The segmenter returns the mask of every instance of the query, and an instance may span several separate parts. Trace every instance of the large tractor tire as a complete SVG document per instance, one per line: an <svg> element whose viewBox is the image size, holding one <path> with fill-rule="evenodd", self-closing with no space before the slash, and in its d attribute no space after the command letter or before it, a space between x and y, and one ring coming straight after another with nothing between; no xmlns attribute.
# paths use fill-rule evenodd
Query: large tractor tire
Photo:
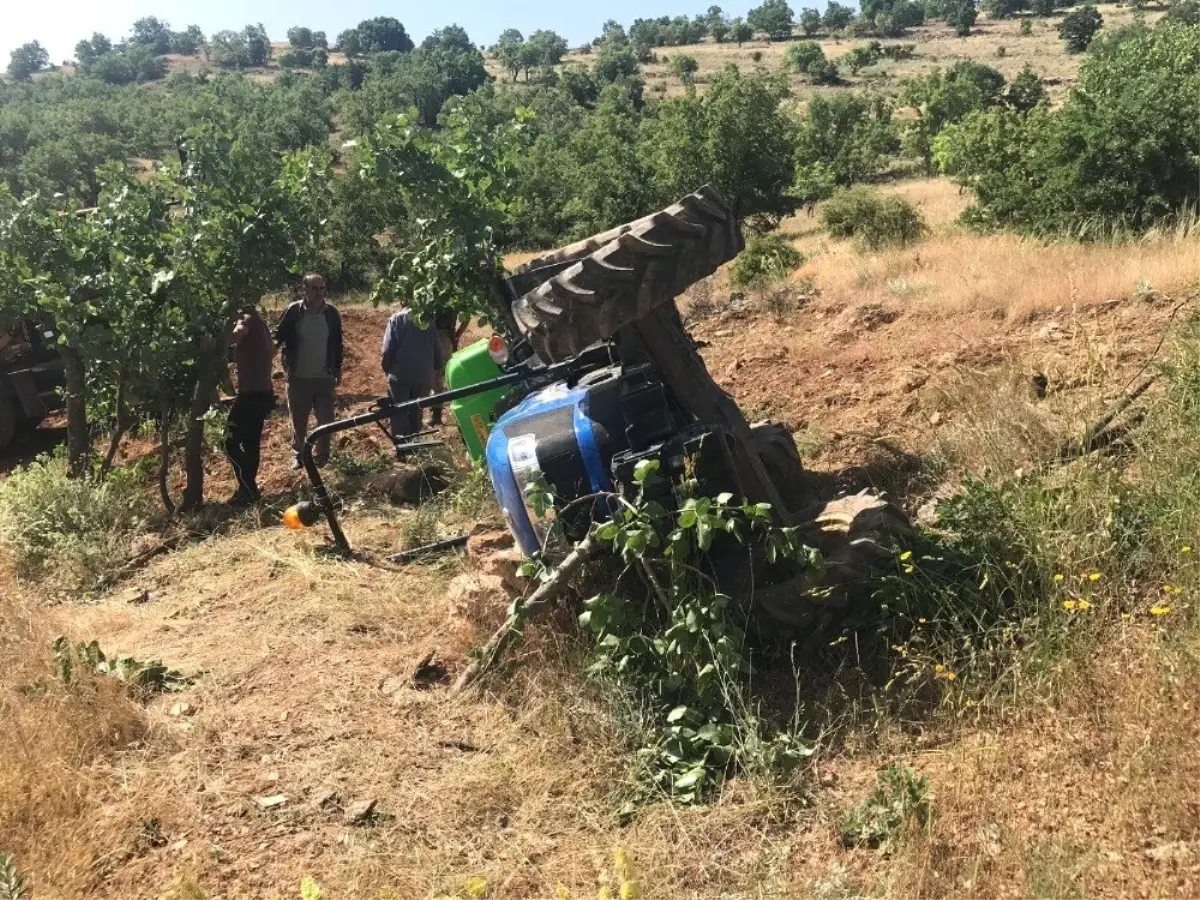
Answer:
<svg viewBox="0 0 1200 900"><path fill-rule="evenodd" d="M785 426L768 420L756 423L751 426L755 450L764 469L790 512L798 512L809 505L811 498L808 491L801 458L791 431Z"/></svg>
<svg viewBox="0 0 1200 900"><path fill-rule="evenodd" d="M745 245L737 219L715 188L707 186L665 209L534 261L522 269L542 268L575 259L568 267L521 296L513 305L514 319L536 353L546 364L569 359L595 343L611 338L620 328L640 320L661 305L670 302L694 282L715 272L719 266L735 257Z"/></svg>
<svg viewBox="0 0 1200 900"><path fill-rule="evenodd" d="M854 603L869 601L881 575L896 571L898 554L911 545L913 530L905 514L894 505L865 492L816 505L801 513L800 533L805 543L820 550L826 562L822 571L810 570L787 582L755 590L752 601L753 616L762 632L788 637L813 630L838 611Z"/></svg>

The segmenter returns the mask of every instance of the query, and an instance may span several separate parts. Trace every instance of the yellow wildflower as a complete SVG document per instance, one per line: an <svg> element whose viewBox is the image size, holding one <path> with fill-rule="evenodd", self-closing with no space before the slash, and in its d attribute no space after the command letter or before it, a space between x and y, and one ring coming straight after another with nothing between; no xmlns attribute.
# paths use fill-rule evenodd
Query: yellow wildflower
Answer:
<svg viewBox="0 0 1200 900"><path fill-rule="evenodd" d="M1093 572L1087 576L1089 581L1096 582L1102 578L1101 573L1097 572Z"/></svg>
<svg viewBox="0 0 1200 900"><path fill-rule="evenodd" d="M1067 600L1062 603L1064 609L1070 610L1074 610L1077 605L1077 601L1073 600Z"/></svg>
<svg viewBox="0 0 1200 900"><path fill-rule="evenodd" d="M464 892L470 900L481 900L487 895L488 885L487 879L479 876L472 876L465 881L464 886Z"/></svg>
<svg viewBox="0 0 1200 900"><path fill-rule="evenodd" d="M900 554L899 559L902 561L906 561L912 558L912 550L906 550Z"/></svg>
<svg viewBox="0 0 1200 900"><path fill-rule="evenodd" d="M1130 613L1126 612L1121 614L1122 621L1129 621L1132 617Z"/></svg>
<svg viewBox="0 0 1200 900"><path fill-rule="evenodd" d="M1080 610L1085 610L1090 608L1090 602L1082 599L1077 602L1076 608Z"/></svg>
<svg viewBox="0 0 1200 900"><path fill-rule="evenodd" d="M1054 583L1058 584L1062 583L1064 579L1064 575L1060 573L1053 574L1053 579Z"/></svg>
<svg viewBox="0 0 1200 900"><path fill-rule="evenodd" d="M934 671L937 673L942 673L945 668L943 664L934 664Z"/></svg>
<svg viewBox="0 0 1200 900"><path fill-rule="evenodd" d="M918 619L918 623L921 624L927 624L927 619L923 617L919 617Z"/></svg>
<svg viewBox="0 0 1200 900"><path fill-rule="evenodd" d="M945 675L946 680L953 681L957 678L956 673L952 672L947 672Z"/></svg>
<svg viewBox="0 0 1200 900"><path fill-rule="evenodd" d="M1170 606L1157 605L1150 607L1149 611L1151 615L1158 617L1168 614L1171 610Z"/></svg>
<svg viewBox="0 0 1200 900"><path fill-rule="evenodd" d="M1189 545L1182 545L1180 552L1183 553L1188 553L1192 552L1192 547Z"/></svg>
<svg viewBox="0 0 1200 900"><path fill-rule="evenodd" d="M912 574L915 568L910 564L903 567L904 574Z"/></svg>

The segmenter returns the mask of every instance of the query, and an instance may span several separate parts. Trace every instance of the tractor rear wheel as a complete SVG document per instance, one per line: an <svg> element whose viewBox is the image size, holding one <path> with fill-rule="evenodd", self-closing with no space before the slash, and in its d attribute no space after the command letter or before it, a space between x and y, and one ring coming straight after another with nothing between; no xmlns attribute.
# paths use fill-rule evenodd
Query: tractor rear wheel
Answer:
<svg viewBox="0 0 1200 900"><path fill-rule="evenodd" d="M567 268L530 290L514 303L512 311L518 326L542 361L552 363L571 358L589 346L612 337L622 327L637 322L734 257L745 246L737 218L714 187L707 186L665 209L547 256L529 265L539 268L575 259Z"/></svg>
<svg viewBox="0 0 1200 900"><path fill-rule="evenodd" d="M797 513L809 505L810 498L806 486L802 461L791 431L785 426L768 420L756 423L751 426L755 449L764 469L790 512Z"/></svg>

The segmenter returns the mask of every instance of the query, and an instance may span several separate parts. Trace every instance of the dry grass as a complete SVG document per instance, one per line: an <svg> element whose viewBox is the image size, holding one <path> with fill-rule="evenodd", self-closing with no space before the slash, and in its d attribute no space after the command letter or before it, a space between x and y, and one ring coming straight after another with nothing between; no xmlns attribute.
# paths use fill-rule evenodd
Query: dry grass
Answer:
<svg viewBox="0 0 1200 900"><path fill-rule="evenodd" d="M973 311L1018 320L1044 310L1082 307L1143 292L1175 293L1200 279L1200 261L1196 256L1197 223L1194 219L1174 228L1126 241L1086 243L1065 241L1049 245L1009 234L983 236L954 227L953 221L971 199L946 179L917 179L880 188L907 197L922 213L935 232L931 237L907 248L874 253L861 253L850 241L829 238L820 228L819 208L814 216L800 214L784 222L783 229L810 261L796 273L796 278L814 278L829 301L846 303L870 300L902 300L906 307L933 317Z"/></svg>
<svg viewBox="0 0 1200 900"><path fill-rule="evenodd" d="M880 41L884 44L917 44L916 58L897 62L885 60L852 76L847 68L842 74L850 89L874 88L892 94L904 80L927 72L936 67L946 68L961 60L973 60L992 66L1010 80L1028 65L1047 82L1052 99L1060 99L1074 80L1083 56L1069 54L1057 34L1058 18L1034 19L1032 35L1021 36L1019 19L991 21L983 14L970 37L958 38L951 27L939 22L913 29L907 37ZM698 92L703 93L706 82L731 62L746 71L759 66L774 70L780 67L790 42L749 41L742 45L706 42L695 45L657 48L658 61L642 67L651 96L680 96L686 87L670 72L669 61L672 55L685 54L695 57L699 65L695 80ZM828 59L836 59L856 46L867 44L870 38L821 38L816 39ZM846 87L820 87L809 84L802 75L789 75L789 85L801 103L809 96L839 91ZM1101 4L1106 29L1132 23L1135 13L1133 7ZM565 61L591 67L593 56L571 53ZM1162 12L1148 12L1147 21L1152 23ZM489 71L498 76L500 70L489 60ZM1000 46L1005 47L1005 56L998 56Z"/></svg>
<svg viewBox="0 0 1200 900"><path fill-rule="evenodd" d="M95 891L111 853L121 845L121 832L135 821L122 797L120 778L114 777L114 765L148 736L142 712L114 680L83 677L68 687L57 680L50 664L50 643L53 633L47 629L46 616L16 596L10 581L0 602L0 646L5 662L0 678L0 852L10 853L37 896L81 896Z"/></svg>

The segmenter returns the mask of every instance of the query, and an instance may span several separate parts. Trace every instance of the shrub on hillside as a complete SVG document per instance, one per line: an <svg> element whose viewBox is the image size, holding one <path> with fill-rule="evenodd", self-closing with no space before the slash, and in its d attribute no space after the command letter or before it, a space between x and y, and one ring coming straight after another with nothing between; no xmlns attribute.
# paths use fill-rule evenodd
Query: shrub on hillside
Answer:
<svg viewBox="0 0 1200 900"><path fill-rule="evenodd" d="M1059 24L1058 33L1070 53L1080 53L1084 52L1103 23L1103 17L1094 6L1085 6L1078 10L1067 14Z"/></svg>
<svg viewBox="0 0 1200 900"><path fill-rule="evenodd" d="M934 152L940 168L974 191L978 202L971 219L980 224L997 225L1037 234L1081 231L1100 235L1115 228L1146 229L1200 200L1200 123L1191 112L1200 86L1195 60L1200 54L1200 28L1166 23L1136 34L1084 61L1077 86L1059 110L1051 111L1042 103L1024 114L1000 109L972 113L936 137Z"/></svg>
<svg viewBox="0 0 1200 900"><path fill-rule="evenodd" d="M833 195L822 210L822 222L831 235L838 237L853 237L860 246L866 249L876 250L888 247L902 247L915 242L928 232L928 228L919 212L904 198L894 195L884 195L865 187L859 186L840 191Z"/></svg>
<svg viewBox="0 0 1200 900"><path fill-rule="evenodd" d="M104 482L67 478L65 454L44 455L11 473L0 485L0 544L20 571L39 576L52 571L72 577L94 575L125 559L132 537L143 521L147 506L135 473L130 470L114 470Z"/></svg>
<svg viewBox="0 0 1200 900"><path fill-rule="evenodd" d="M761 288L786 278L788 274L804 263L804 257L785 236L776 233L751 237L745 248L734 261L730 270L730 282L733 286L743 288Z"/></svg>

